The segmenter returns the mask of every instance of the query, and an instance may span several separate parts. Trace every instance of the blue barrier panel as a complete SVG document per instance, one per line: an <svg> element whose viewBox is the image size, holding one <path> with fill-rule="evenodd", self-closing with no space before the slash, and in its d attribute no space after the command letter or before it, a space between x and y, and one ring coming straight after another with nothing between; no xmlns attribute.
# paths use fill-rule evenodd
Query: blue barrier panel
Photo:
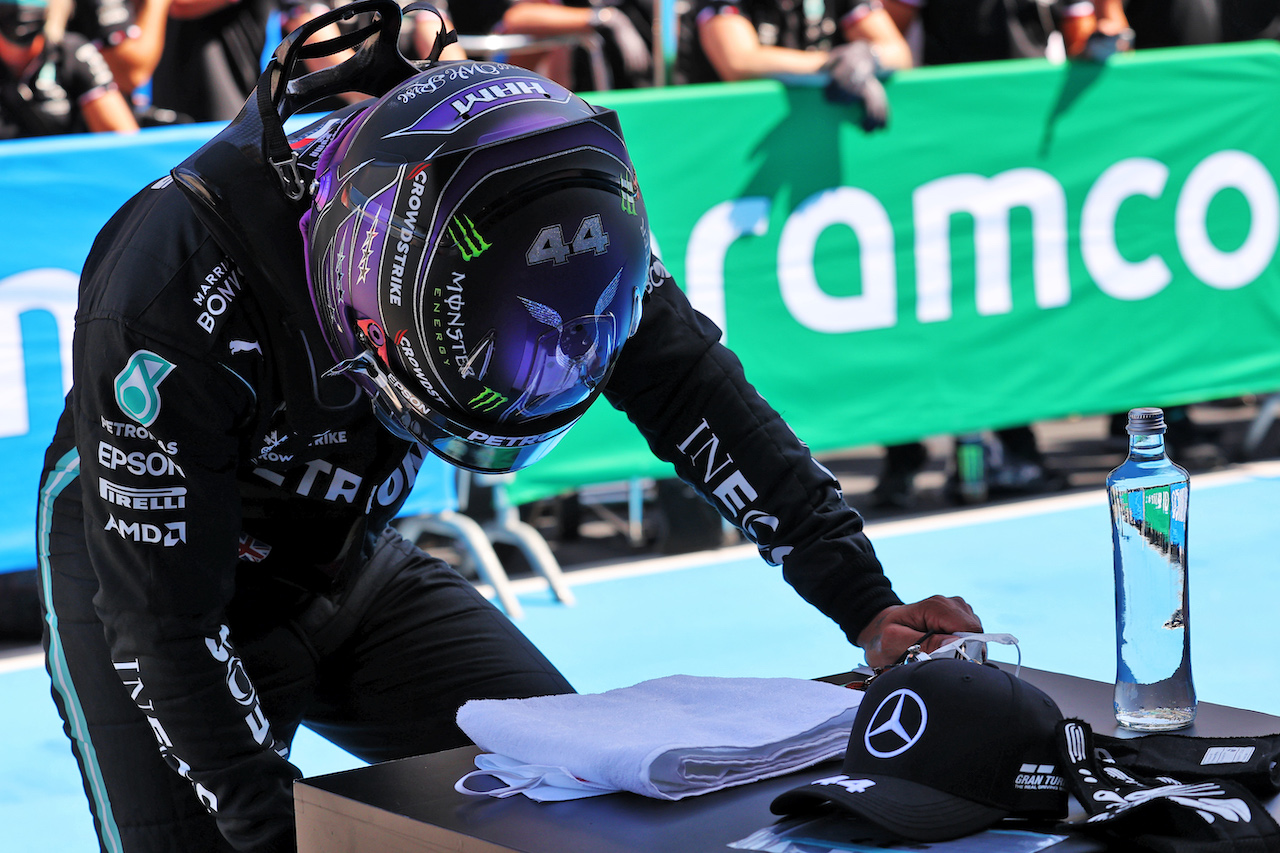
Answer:
<svg viewBox="0 0 1280 853"><path fill-rule="evenodd" d="M432 514L448 510L457 510L458 498L456 480L456 469L439 457L428 453L417 473L412 492L401 509L401 516Z"/></svg>
<svg viewBox="0 0 1280 853"><path fill-rule="evenodd" d="M197 124L145 131L136 136L84 135L0 143L0 193L7 203L0 209L0 232L7 236L0 262L0 460L6 475L0 479L0 571L33 567L35 499L43 452L52 435L66 390L70 387L70 355L78 275L95 234L120 205L151 180L165 176L170 168L206 141L221 125Z"/></svg>
<svg viewBox="0 0 1280 853"><path fill-rule="evenodd" d="M0 465L6 474L0 480L0 572L33 568L35 503L42 458L71 384L70 358L79 271L96 234L121 204L151 181L166 177L169 169L203 144L222 126L214 123L142 131L138 136L85 135L0 143L0 195L11 203L0 209L0 233L6 235L4 252L0 256ZM457 508L453 469L437 457L427 456L404 514L417 514ZM291 129L309 120L305 115L287 123Z"/></svg>

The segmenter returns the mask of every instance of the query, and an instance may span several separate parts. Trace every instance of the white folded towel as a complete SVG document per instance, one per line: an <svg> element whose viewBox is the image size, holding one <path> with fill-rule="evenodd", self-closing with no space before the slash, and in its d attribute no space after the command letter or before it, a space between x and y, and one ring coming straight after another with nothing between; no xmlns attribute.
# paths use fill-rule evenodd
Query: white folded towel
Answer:
<svg viewBox="0 0 1280 853"><path fill-rule="evenodd" d="M843 754L862 693L829 683L787 678L724 678L675 675L597 694L570 694L522 699L469 701L458 711L457 724L482 749L496 756L477 756L478 770L458 780L458 791L499 796L523 793L534 799L566 799L625 790L653 798L675 800L788 773ZM490 792L466 788L467 779L480 773L499 777L507 786Z"/></svg>

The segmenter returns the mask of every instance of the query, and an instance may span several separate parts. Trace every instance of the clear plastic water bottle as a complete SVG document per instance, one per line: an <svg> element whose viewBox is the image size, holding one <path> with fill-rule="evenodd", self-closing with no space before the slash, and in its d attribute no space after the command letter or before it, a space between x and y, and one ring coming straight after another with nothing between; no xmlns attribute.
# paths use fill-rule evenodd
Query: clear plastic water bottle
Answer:
<svg viewBox="0 0 1280 853"><path fill-rule="evenodd" d="M1159 731L1183 728L1194 722L1197 706L1190 660L1190 624L1187 555L1188 472L1168 459L1164 444L1165 422L1161 408L1138 408L1130 410L1127 429L1131 439L1127 460L1108 475L1106 482L1111 514L1115 580L1117 669L1114 702L1116 719L1123 727L1141 731Z"/></svg>

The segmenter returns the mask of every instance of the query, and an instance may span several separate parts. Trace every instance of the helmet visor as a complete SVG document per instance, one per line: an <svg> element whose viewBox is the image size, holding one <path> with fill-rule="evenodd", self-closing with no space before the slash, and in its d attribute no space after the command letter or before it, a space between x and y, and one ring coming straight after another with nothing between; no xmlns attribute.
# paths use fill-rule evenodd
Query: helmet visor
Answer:
<svg viewBox="0 0 1280 853"><path fill-rule="evenodd" d="M396 437L417 443L439 456L465 469L481 473L504 473L527 467L550 451L587 408L582 406L552 429L534 434L520 434L517 429L509 428L501 432L485 432L457 422L425 403L383 366L371 350L365 349L355 356L339 363L325 375L347 375L364 390L371 401L374 415L383 426Z"/></svg>
<svg viewBox="0 0 1280 853"><path fill-rule="evenodd" d="M525 389L512 411L526 417L539 417L554 414L583 402L606 378L619 345L617 323L612 314L576 317L541 335L529 348L515 385Z"/></svg>

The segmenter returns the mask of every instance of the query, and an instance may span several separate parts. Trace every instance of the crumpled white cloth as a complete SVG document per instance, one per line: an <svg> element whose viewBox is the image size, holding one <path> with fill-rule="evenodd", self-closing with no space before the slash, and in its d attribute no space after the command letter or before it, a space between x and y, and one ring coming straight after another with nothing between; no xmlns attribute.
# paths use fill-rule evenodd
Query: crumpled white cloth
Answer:
<svg viewBox="0 0 1280 853"><path fill-rule="evenodd" d="M571 694L520 699L468 701L457 713L458 726L486 753L476 757L477 770L467 774L454 786L463 793L503 797L521 793L538 801L571 799L625 790L657 799L677 800L788 773L839 756L844 752L862 692L827 683L792 678L734 678L673 675L597 694ZM470 787L472 777L495 776L505 784L491 791Z"/></svg>

